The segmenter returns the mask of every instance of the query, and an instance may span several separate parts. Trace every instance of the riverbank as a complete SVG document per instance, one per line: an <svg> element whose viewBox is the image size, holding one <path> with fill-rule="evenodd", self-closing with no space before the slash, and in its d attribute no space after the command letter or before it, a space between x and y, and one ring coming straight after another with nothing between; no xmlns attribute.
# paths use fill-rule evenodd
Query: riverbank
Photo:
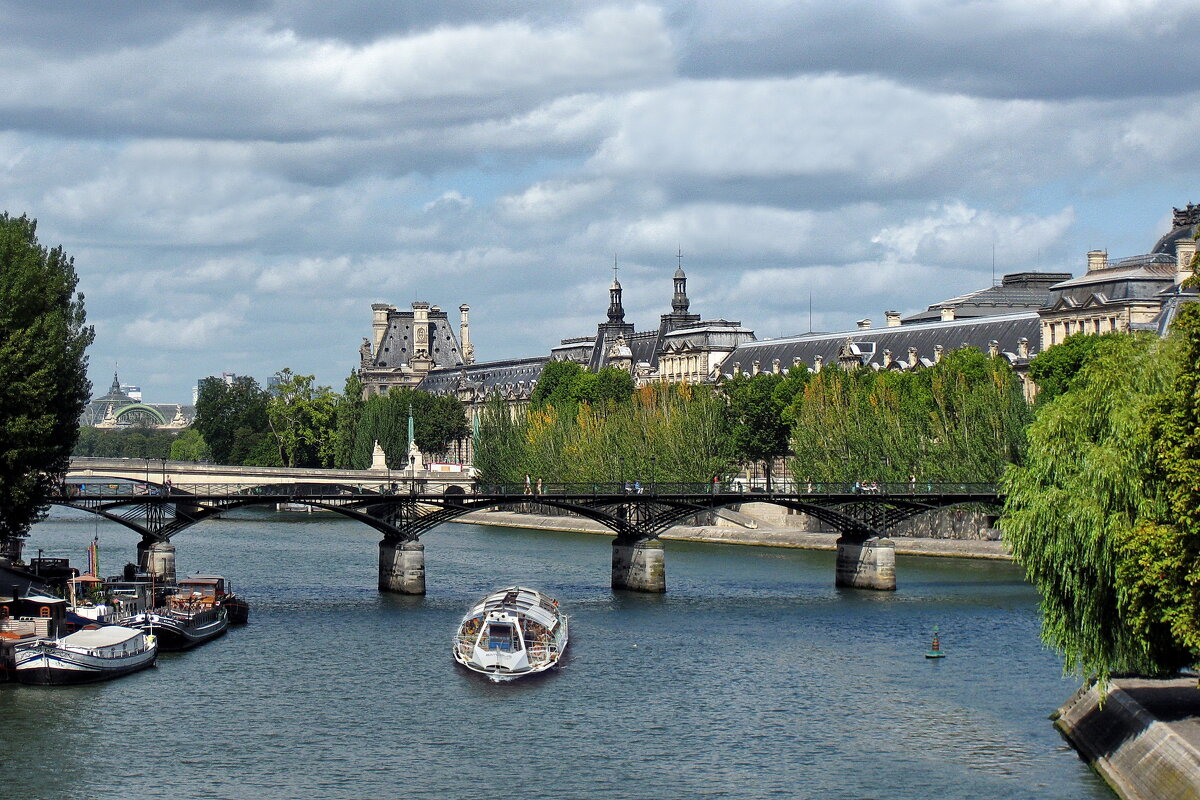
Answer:
<svg viewBox="0 0 1200 800"><path fill-rule="evenodd" d="M835 550L838 534L803 531L792 528L767 527L749 528L717 526L674 526L659 537L667 541L687 541L818 550ZM579 518L488 510L469 513L458 518L454 522L491 526L561 531L613 536L611 530L593 521ZM1011 560L1007 550L1001 541L894 537L897 555L919 555L1000 560Z"/></svg>
<svg viewBox="0 0 1200 800"><path fill-rule="evenodd" d="M1123 800L1194 800L1200 797L1200 695L1196 677L1164 680L1125 678L1113 680L1105 697L1101 698L1096 685L1082 688L1055 713L1055 727Z"/></svg>

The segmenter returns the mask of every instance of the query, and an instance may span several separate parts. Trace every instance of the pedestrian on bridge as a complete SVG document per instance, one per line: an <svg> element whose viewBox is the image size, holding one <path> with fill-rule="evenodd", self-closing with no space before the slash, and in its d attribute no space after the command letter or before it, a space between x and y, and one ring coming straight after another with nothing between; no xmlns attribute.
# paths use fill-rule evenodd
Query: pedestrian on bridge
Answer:
<svg viewBox="0 0 1200 800"><path fill-rule="evenodd" d="M531 477L528 473L525 475L524 482L525 485L524 492L525 495L531 495Z"/></svg>

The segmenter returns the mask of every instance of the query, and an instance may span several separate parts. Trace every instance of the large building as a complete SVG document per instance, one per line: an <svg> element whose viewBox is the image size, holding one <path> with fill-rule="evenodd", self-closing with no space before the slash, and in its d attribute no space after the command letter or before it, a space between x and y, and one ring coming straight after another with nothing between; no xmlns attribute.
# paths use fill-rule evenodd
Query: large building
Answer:
<svg viewBox="0 0 1200 800"><path fill-rule="evenodd" d="M551 361L573 361L593 371L609 366L627 370L642 384L657 380L715 381L720 365L738 345L754 339L754 333L737 322L720 319L706 320L690 311L686 275L680 265L672 277L671 311L660 316L657 327L641 331L625 318L622 287L615 278L609 289L607 314L592 334L564 339L545 356L476 363L470 337L467 305L459 306L461 316L457 335L444 310L424 302L414 302L408 311L385 304L373 304L372 338L364 338L360 351L360 374L366 396L384 393L393 386L408 386L436 394L455 394L477 416L487 399L498 394L514 407L527 403L545 364Z"/></svg>
<svg viewBox="0 0 1200 800"><path fill-rule="evenodd" d="M1041 311L1040 345L1045 349L1064 340L1068 336L1080 332L1097 334L1115 331L1154 331L1164 335L1177 305L1195 297L1195 291L1183 289L1181 285L1191 274L1191 264L1196 252L1195 238L1200 220L1200 206L1189 204L1182 209L1173 209L1171 230L1159 239L1150 252L1110 261L1105 250L1092 250L1087 255L1087 270L1083 275L1060 282L1051 287L1050 300Z"/></svg>
<svg viewBox="0 0 1200 800"><path fill-rule="evenodd" d="M1037 390L1026 379L1029 360L1071 333L1143 330L1164 332L1179 304L1196 298L1196 291L1181 288L1196 250L1195 237L1200 220L1200 205L1174 209L1172 229L1147 254L1109 262L1104 251L1089 252L1087 273L1077 278L1068 273L1025 271L1004 275L998 284L931 304L926 310L903 318L898 311L886 311L884 327L874 327L870 319L862 319L855 330L807 334L757 341L753 331L736 321L703 318L691 312L683 266L673 273L670 311L661 315L656 327L640 331L625 316L621 283L614 279L608 290L608 309L594 333L563 339L545 356L475 363L468 327L467 306L462 306L457 336L444 311L425 303L413 303L411 311L380 304L373 306L373 337L362 342L360 371L367 396L400 384L460 398L476 418L488 398L498 395L515 408L528 402L546 362L573 361L592 371L611 366L628 371L640 386L654 381L715 383L739 373L782 372L797 366L816 372L828 365L896 370L916 369L937 363L946 352L966 346L1007 359L1026 383L1028 397Z"/></svg>
<svg viewBox="0 0 1200 800"><path fill-rule="evenodd" d="M123 386L115 373L114 379L107 393L90 401L80 419L79 425L106 429L140 426L169 430L181 429L191 424L195 414L194 406L175 404L147 403L142 402L140 390L135 398L126 390L133 387Z"/></svg>

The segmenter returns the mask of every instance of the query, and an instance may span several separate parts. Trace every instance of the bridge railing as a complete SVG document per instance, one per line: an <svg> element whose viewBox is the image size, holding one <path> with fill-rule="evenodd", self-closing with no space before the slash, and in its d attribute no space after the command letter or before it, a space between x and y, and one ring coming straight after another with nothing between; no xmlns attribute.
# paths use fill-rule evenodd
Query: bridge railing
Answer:
<svg viewBox="0 0 1200 800"><path fill-rule="evenodd" d="M791 482L768 489L739 481L693 482L642 482L638 480L582 483L474 483L466 486L461 480L410 479L358 486L331 484L265 485L247 487L244 483L181 483L163 487L136 482L73 480L61 485L57 500L125 500L146 497L168 497L183 500L190 496L266 496L284 498L348 499L374 495L443 495L452 494L525 497L609 497L629 495L674 496L683 497L704 494L744 494L748 502L773 496L802 497L806 495L849 497L994 495L998 487L989 483L917 481L887 482Z"/></svg>

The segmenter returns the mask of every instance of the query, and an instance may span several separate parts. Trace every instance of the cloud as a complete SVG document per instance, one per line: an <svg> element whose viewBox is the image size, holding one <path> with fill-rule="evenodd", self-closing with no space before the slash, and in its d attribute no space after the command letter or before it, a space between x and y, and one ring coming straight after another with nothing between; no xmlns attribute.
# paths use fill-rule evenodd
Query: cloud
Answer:
<svg viewBox="0 0 1200 800"><path fill-rule="evenodd" d="M157 399L187 399L192 381L206 370L268 375L285 365L339 387L369 330L371 302L471 304L474 339L482 358L543 354L561 337L589 334L605 315L613 254L619 259L628 319L647 329L669 308L676 249L682 248L693 311L738 320L765 336L807 329L810 291L816 327L837 328L890 307L907 312L988 284L994 240L998 273L1030 268L1077 269L1081 252L1097 246L1133 253L1158 238L1169 207L1190 201L1200 172L1200 94L1182 78L1197 52L1186 4L1162 1L1037 4L1015 0L955 3L926 0L788 4L773 0L500 4L471 0L426 4L268 0L94 8L74 3L19 4L0 2L7 46L0 53L0 195L5 210L37 216L41 240L73 254L98 332L93 364L120 364Z"/></svg>

